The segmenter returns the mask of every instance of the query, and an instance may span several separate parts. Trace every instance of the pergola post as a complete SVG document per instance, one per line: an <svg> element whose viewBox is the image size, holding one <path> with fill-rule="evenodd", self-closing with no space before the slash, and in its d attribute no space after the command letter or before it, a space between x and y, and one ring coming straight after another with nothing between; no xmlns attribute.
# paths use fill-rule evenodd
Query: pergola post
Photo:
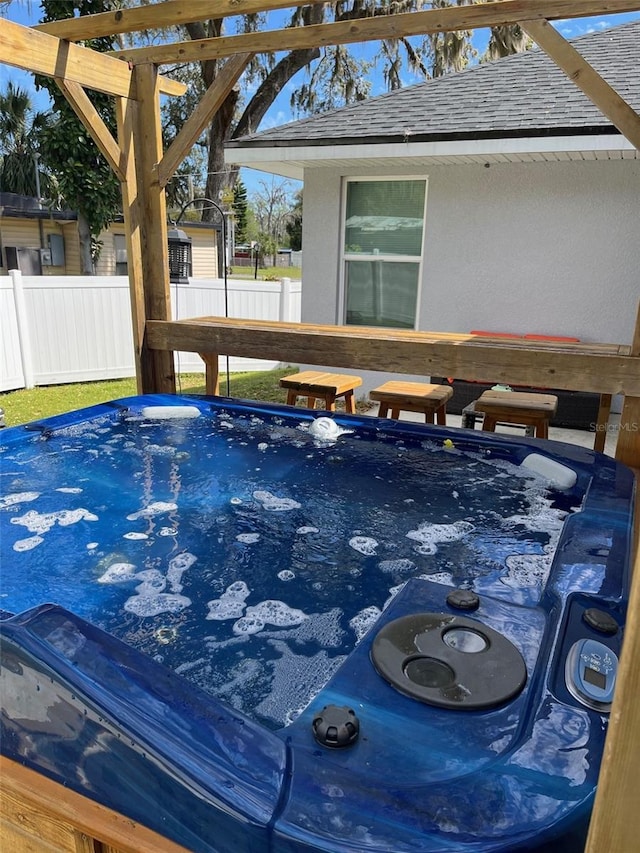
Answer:
<svg viewBox="0 0 640 853"><path fill-rule="evenodd" d="M151 64L135 66L133 73L138 95L137 108L132 111L133 121L132 147L134 151L137 194L137 202L131 206L128 216L133 216L132 225L137 225L140 235L140 269L133 272L139 279L132 282L132 292L138 295L141 283L144 304L145 322L152 319L171 319L171 311L167 240L167 221L165 191L160 185L158 167L163 155L157 68ZM141 341L139 385L143 393L176 393L176 386L173 353L148 349L144 336ZM131 247L137 251L137 244Z"/></svg>
<svg viewBox="0 0 640 853"><path fill-rule="evenodd" d="M144 298L144 281L142 267L141 229L134 147L134 129L136 122L135 115L139 108L137 101L117 97L115 106L119 144L124 165L124 174L121 183L122 205L127 245L127 264L129 281L135 366L138 393L143 393L142 380L141 357L146 321Z"/></svg>
<svg viewBox="0 0 640 853"><path fill-rule="evenodd" d="M616 459L633 468L640 470L640 397L625 396L616 449ZM640 372L640 304L639 302L633 339L631 345L630 355L637 357Z"/></svg>

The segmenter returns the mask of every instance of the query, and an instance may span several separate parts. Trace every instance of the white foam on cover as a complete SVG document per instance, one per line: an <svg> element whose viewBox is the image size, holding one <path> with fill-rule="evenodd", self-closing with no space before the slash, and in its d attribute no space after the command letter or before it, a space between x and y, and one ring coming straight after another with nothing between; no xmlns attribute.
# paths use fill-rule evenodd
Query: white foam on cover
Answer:
<svg viewBox="0 0 640 853"><path fill-rule="evenodd" d="M296 534L303 535L307 534L318 533L319 529L313 526L302 526L296 529Z"/></svg>
<svg viewBox="0 0 640 853"><path fill-rule="evenodd" d="M361 536L354 536L349 541L349 546L360 553L366 556L374 556L376 553L376 548L379 544L377 540L371 537Z"/></svg>
<svg viewBox="0 0 640 853"><path fill-rule="evenodd" d="M34 536L21 540L17 540L13 545L13 549L17 552L21 552L31 550L39 545L44 541L43 537L39 536Z"/></svg>
<svg viewBox="0 0 640 853"><path fill-rule="evenodd" d="M239 534L236 536L236 540L244 544L254 544L259 541L261 537L259 533L245 533L243 534Z"/></svg>
<svg viewBox="0 0 640 853"><path fill-rule="evenodd" d="M385 610L399 592L403 589L407 582L407 580L389 589L389 596L384 603L382 609Z"/></svg>
<svg viewBox="0 0 640 853"><path fill-rule="evenodd" d="M420 578L436 583L449 586L454 586L453 577L451 573L443 571L431 574L423 574L419 575Z"/></svg>
<svg viewBox="0 0 640 853"><path fill-rule="evenodd" d="M141 448L143 453L153 456L176 456L176 448L169 445L161 445L150 443Z"/></svg>
<svg viewBox="0 0 640 853"><path fill-rule="evenodd" d="M157 501L151 503L137 512L127 515L127 520L137 520L141 518L150 518L168 512L176 511L177 507L176 503L170 502Z"/></svg>
<svg viewBox="0 0 640 853"><path fill-rule="evenodd" d="M41 494L37 492L21 492L23 493L10 494L0 498L0 509L1 509L21 503L26 502L30 502L37 499Z"/></svg>
<svg viewBox="0 0 640 853"><path fill-rule="evenodd" d="M124 562L117 562L111 564L103 574L98 579L98 583L121 583L133 580L136 575L136 565Z"/></svg>
<svg viewBox="0 0 640 853"><path fill-rule="evenodd" d="M293 510L301 507L301 504L292 499L283 497L278 497L265 490L258 490L253 492L254 499L260 503L263 509L273 512L279 512Z"/></svg>
<svg viewBox="0 0 640 853"><path fill-rule="evenodd" d="M166 578L158 569L147 569L137 573L135 578L143 581L136 588L136 592L140 595L147 595L158 592L163 592L167 584Z"/></svg>
<svg viewBox="0 0 640 853"><path fill-rule="evenodd" d="M189 552L184 552L177 555L170 560L169 567L167 573L167 580L172 592L177 593L182 592L182 584L181 582L183 573L197 560L196 556Z"/></svg>
<svg viewBox="0 0 640 853"><path fill-rule="evenodd" d="M273 671L271 688L268 694L256 707L257 712L281 725L286 725L292 722L320 691L343 661L344 657L329 658L326 651L322 650L312 656L294 654L286 643L278 640L269 640L271 644L282 657L269 663Z"/></svg>
<svg viewBox="0 0 640 853"><path fill-rule="evenodd" d="M384 560L377 564L380 570L386 573L393 574L405 573L415 568L415 563L408 559L401 558L393 560Z"/></svg>
<svg viewBox="0 0 640 853"><path fill-rule="evenodd" d="M333 608L327 612L309 614L300 624L289 628L280 628L276 631L265 630L263 634L264 638L283 639L290 639L294 642L301 645L312 642L324 648L337 648L342 644L345 632L341 626L343 612L342 608Z"/></svg>
<svg viewBox="0 0 640 853"><path fill-rule="evenodd" d="M526 514L509 516L503 522L507 527L511 525L520 525L533 532L543 532L548 535L552 543L556 543L564 524L564 521L568 513L553 507L551 498L532 489L528 495L529 503L529 510Z"/></svg>
<svg viewBox="0 0 640 853"><path fill-rule="evenodd" d="M248 635L258 633L265 627L264 621L255 616L243 616L234 623L232 627L233 632L239 635Z"/></svg>
<svg viewBox="0 0 640 853"><path fill-rule="evenodd" d="M245 606L244 602L238 599L228 598L221 597L221 598L212 600L208 602L209 611L206 617L209 620L219 620L238 619L243 616Z"/></svg>
<svg viewBox="0 0 640 853"><path fill-rule="evenodd" d="M419 543L415 549L418 553L425 555L431 555L438 552L438 544L456 541L461 539L475 529L471 523L463 521L457 521L450 524L435 524L428 522L421 523L417 530L409 531L405 536Z"/></svg>
<svg viewBox="0 0 640 853"><path fill-rule="evenodd" d="M250 591L247 585L244 581L236 581L229 585L226 589L224 596L244 600L250 595Z"/></svg>
<svg viewBox="0 0 640 853"><path fill-rule="evenodd" d="M218 599L214 599L208 602L209 612L205 619L214 620L237 619L243 615L245 607L245 600L250 595L250 590L244 581L236 581L227 587L225 591Z"/></svg>
<svg viewBox="0 0 640 853"><path fill-rule="evenodd" d="M551 568L555 547L546 545L544 554L517 554L508 556L505 561L507 572L500 578L501 582L513 589L513 599L515 603L522 603L524 599L524 590L529 589L538 589L541 593L547 580Z"/></svg>
<svg viewBox="0 0 640 853"><path fill-rule="evenodd" d="M381 614L381 610L376 606L369 606L362 610L349 620L349 627L355 632L357 641L360 641L370 628L378 619Z"/></svg>
<svg viewBox="0 0 640 853"><path fill-rule="evenodd" d="M64 510L56 512L46 513L39 513L33 510L28 511L25 515L9 519L11 523L21 525L27 528L31 533L42 534L48 532L56 523L61 526L69 526L83 520L90 521L98 521L98 517L94 514L83 508L79 508L75 510Z"/></svg>
<svg viewBox="0 0 640 853"><path fill-rule="evenodd" d="M130 597L125 603L124 609L129 612L141 617L150 617L158 615L162 613L177 613L187 608L191 604L191 600L185 596L169 593L147 594L145 593Z"/></svg>
<svg viewBox="0 0 640 853"><path fill-rule="evenodd" d="M295 579L296 575L293 571L286 569L278 572L277 577L282 581L289 581Z"/></svg>
<svg viewBox="0 0 640 853"><path fill-rule="evenodd" d="M292 608L280 600L265 600L256 605L247 607L246 614L247 617L254 617L268 624L276 626L287 626L296 625L308 618L304 612L298 609Z"/></svg>

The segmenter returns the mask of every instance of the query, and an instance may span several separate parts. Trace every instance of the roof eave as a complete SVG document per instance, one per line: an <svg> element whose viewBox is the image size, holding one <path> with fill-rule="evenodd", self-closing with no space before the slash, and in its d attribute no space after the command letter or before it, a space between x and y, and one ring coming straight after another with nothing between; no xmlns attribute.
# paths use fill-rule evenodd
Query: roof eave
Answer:
<svg viewBox="0 0 640 853"><path fill-rule="evenodd" d="M493 157L498 162L508 159L529 158L539 154L541 159L564 159L562 155L578 155L583 152L586 159L596 159L599 152L631 153L636 150L627 139L612 128L587 128L583 133L570 132L560 135L547 132L524 136L505 135L486 137L435 139L421 141L397 138L378 142L355 140L327 143L324 139L320 143L307 141L303 144L279 143L226 146L225 161L230 164L252 168L303 181L305 169L328 167L333 161L352 162L355 167L358 161L373 159L394 161L412 159L424 161L459 163L478 157L486 158L489 163Z"/></svg>
<svg viewBox="0 0 640 853"><path fill-rule="evenodd" d="M4 206L2 210L2 216L8 218L16 218L34 220L53 220L63 224L69 222L77 221L77 213L73 211L53 211L46 208L40 209L30 209L13 208Z"/></svg>

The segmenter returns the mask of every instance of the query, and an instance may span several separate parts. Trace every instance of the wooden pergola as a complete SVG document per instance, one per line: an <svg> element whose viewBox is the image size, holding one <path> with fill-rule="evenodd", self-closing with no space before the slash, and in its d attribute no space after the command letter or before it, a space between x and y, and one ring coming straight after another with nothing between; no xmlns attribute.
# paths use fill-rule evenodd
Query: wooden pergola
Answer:
<svg viewBox="0 0 640 853"><path fill-rule="evenodd" d="M126 233L138 391L175 393L174 350L199 352L207 364L207 389L216 392L218 355L235 355L340 367L429 375L454 375L476 380L489 376L500 382L625 395L616 455L619 460L640 472L640 305L632 342L577 344L494 341L453 334L261 322L211 317L173 321L170 302L165 187L255 54L518 23L635 147L640 150L640 117L550 24L555 20L640 10L640 0L511 0L154 46L108 56L74 44L82 40L202 20L306 5L302 0L167 0L161 3L60 21L27 28L0 18L0 55L4 63L54 78L120 181ZM640 667L633 665L640 657L640 560L638 554L618 683L586 853L633 853L640 837L640 785L637 768L640 764ZM44 849L119 853L180 850L176 845L16 764L2 759L2 774L9 822L24 821L25 809L36 834L50 840ZM159 73L163 65L216 58L227 61L170 147L163 151L160 120L160 95L180 95L185 87ZM89 100L85 88L113 95L117 119L117 139L112 135ZM31 848L27 836L23 846L11 847L18 853Z"/></svg>

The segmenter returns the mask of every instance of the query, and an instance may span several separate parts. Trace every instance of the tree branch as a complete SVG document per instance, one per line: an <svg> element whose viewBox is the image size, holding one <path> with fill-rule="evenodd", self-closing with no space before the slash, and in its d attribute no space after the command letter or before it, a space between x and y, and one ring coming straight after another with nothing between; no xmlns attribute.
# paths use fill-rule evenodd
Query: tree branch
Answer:
<svg viewBox="0 0 640 853"><path fill-rule="evenodd" d="M300 70L321 56L318 48L294 51L283 58L275 67L259 87L244 111L237 124L231 138L235 138L255 132L264 116L277 96L292 77Z"/></svg>

